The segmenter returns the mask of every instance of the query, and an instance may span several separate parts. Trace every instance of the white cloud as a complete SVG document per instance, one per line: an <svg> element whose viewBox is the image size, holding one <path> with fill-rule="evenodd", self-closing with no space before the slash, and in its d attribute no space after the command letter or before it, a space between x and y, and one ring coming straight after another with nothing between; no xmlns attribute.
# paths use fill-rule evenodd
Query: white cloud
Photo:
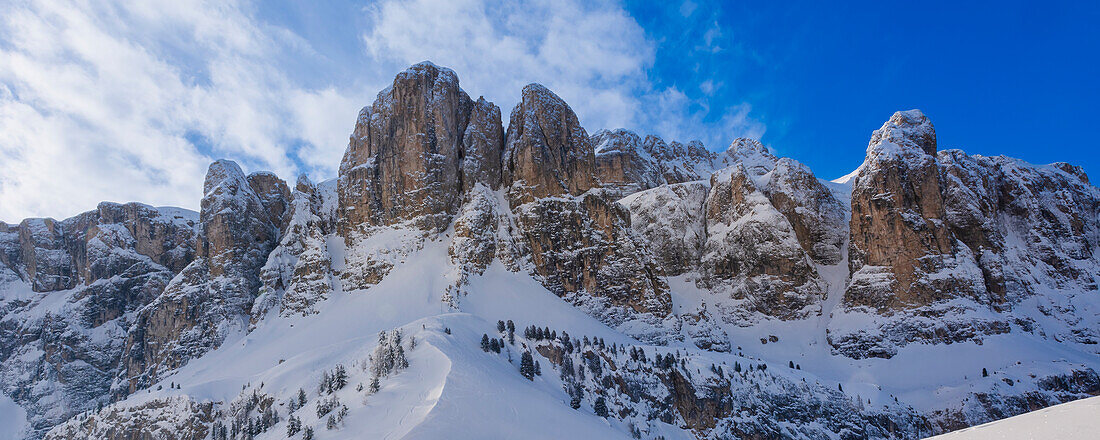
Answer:
<svg viewBox="0 0 1100 440"><path fill-rule="evenodd" d="M588 130L624 127L681 140L700 139L712 148L721 149L738 136L761 137L765 126L747 116L751 107L744 103L712 114L706 102L694 101L675 88L660 89L653 86L646 74L655 61L656 42L647 37L641 26L616 3L563 0L555 2L518 2L502 5L476 0L387 0L368 9L372 23L362 37L369 53L397 68L427 59L455 70L468 93L475 97L482 94L502 108L505 118L518 99L521 88L532 81L542 83L567 100ZM716 44L722 32L715 26L708 34L706 45ZM708 80L709 87L712 92L717 86ZM689 15L693 4L684 4Z"/></svg>
<svg viewBox="0 0 1100 440"><path fill-rule="evenodd" d="M321 134L316 119L330 109L356 112L332 90L314 92L291 85L271 60L301 44L284 32L260 26L235 3L169 2L138 1L121 4L43 1L8 7L0 24L0 83L6 91L0 99L0 218L11 222L27 216L65 217L94 207L101 200L132 201L197 208L206 166L215 157L238 159L246 169L269 169L291 179L300 170L288 148L296 138L307 144L308 157L324 157L314 150L339 138ZM345 119L343 142L325 146L342 152L353 115ZM195 145L188 139L198 133L210 145ZM304 113L298 103L310 103L315 112ZM317 104L316 99L328 99L336 105Z"/></svg>
<svg viewBox="0 0 1100 440"><path fill-rule="evenodd" d="M471 96L483 95L500 105L506 118L524 85L533 81L547 85L572 105L587 128L625 127L682 140L700 138L713 147L741 135L762 135L763 127L747 116L748 105L712 112L706 102L692 100L675 88L655 88L647 75L655 60L656 44L618 3L578 1L499 3L476 0L385 0L362 9L362 15L332 26L364 25L355 41L338 41L339 49L319 54L318 47L331 49L332 41L310 41L292 30L257 18L262 4L186 0L167 3L149 0L84 2L45 0L6 6L0 21L0 219L14 221L31 216L65 217L94 207L100 200L131 201L197 208L206 167L214 158L231 157L248 170L272 170L288 180L305 171L317 180L334 176L357 113L399 70L427 59L454 69Z"/></svg>
<svg viewBox="0 0 1100 440"><path fill-rule="evenodd" d="M368 53L399 68L425 59L455 69L465 89L475 98L482 95L501 106L505 117L517 101L522 87L531 82L542 83L570 102L585 122L598 125L632 125L636 112L632 95L646 80L645 69L653 63L653 47L638 24L621 9L610 4L570 1L499 4L477 0L415 0L410 2L386 1L369 8L371 26L362 36Z"/></svg>

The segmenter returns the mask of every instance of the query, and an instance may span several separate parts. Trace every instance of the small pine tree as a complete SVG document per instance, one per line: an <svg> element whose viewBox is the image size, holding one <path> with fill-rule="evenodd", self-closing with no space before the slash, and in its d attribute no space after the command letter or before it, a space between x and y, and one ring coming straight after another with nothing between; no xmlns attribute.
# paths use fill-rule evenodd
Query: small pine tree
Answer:
<svg viewBox="0 0 1100 440"><path fill-rule="evenodd" d="M539 362L536 359L534 362L534 374L537 376L541 376L541 370Z"/></svg>
<svg viewBox="0 0 1100 440"><path fill-rule="evenodd" d="M739 362L735 362L734 369L735 372L739 373L743 370L742 369L740 365Z"/></svg>
<svg viewBox="0 0 1100 440"><path fill-rule="evenodd" d="M564 356L562 362L562 373L561 373L563 377L572 377L575 375L574 366L571 356Z"/></svg>
<svg viewBox="0 0 1100 440"><path fill-rule="evenodd" d="M513 321L512 320L508 320L506 324L507 330L509 334L509 337L512 338L515 332L515 325Z"/></svg>
<svg viewBox="0 0 1100 440"><path fill-rule="evenodd" d="M533 380L535 373L534 369L533 358L530 352L525 351L521 356L520 367L520 371L523 376L529 380Z"/></svg>
<svg viewBox="0 0 1100 440"><path fill-rule="evenodd" d="M604 397L601 396L596 399L594 406L594 411L596 415L605 418L609 416L607 405Z"/></svg>
<svg viewBox="0 0 1100 440"><path fill-rule="evenodd" d="M314 436L314 432L312 428L313 427L305 427L304 429L303 436L303 440L313 440Z"/></svg>
<svg viewBox="0 0 1100 440"><path fill-rule="evenodd" d="M988 372L986 368L983 368L982 371L982 377L987 377L989 376Z"/></svg>
<svg viewBox="0 0 1100 440"><path fill-rule="evenodd" d="M306 394L303 389L299 388L297 398L298 402L298 406L299 408L303 407L306 403L307 399Z"/></svg>
<svg viewBox="0 0 1100 440"><path fill-rule="evenodd" d="M481 348L484 352L488 352L490 349L490 344L489 339L487 334L483 334L483 336L481 340Z"/></svg>
<svg viewBox="0 0 1100 440"><path fill-rule="evenodd" d="M369 385L368 392L369 394L373 394L379 391L380 389L380 381L378 377L373 377Z"/></svg>
<svg viewBox="0 0 1100 440"><path fill-rule="evenodd" d="M407 368L409 366L404 350L402 346L398 345L396 348L395 361L395 368L399 370Z"/></svg>
<svg viewBox="0 0 1100 440"><path fill-rule="evenodd" d="M332 382L332 389L337 390L341 389L347 385L347 380L348 378L346 370L342 365L337 365L334 371Z"/></svg>
<svg viewBox="0 0 1100 440"><path fill-rule="evenodd" d="M795 367L793 361L789 361L789 368L793 369Z"/></svg>
<svg viewBox="0 0 1100 440"><path fill-rule="evenodd" d="M500 320L498 320L497 327L498 333L504 333L506 329L506 325L504 321Z"/></svg>
<svg viewBox="0 0 1100 440"><path fill-rule="evenodd" d="M287 436L291 437L297 434L301 429L301 423L300 419L294 416L290 416L288 420L287 427Z"/></svg>
<svg viewBox="0 0 1100 440"><path fill-rule="evenodd" d="M576 396L573 396L570 401L570 407L575 410L580 408L581 404L581 398Z"/></svg>

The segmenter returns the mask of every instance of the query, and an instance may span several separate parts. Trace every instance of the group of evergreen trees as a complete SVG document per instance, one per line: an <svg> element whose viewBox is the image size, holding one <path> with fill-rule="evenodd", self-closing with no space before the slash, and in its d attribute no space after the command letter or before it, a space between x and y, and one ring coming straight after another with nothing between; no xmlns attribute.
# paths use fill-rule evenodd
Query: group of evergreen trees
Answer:
<svg viewBox="0 0 1100 440"><path fill-rule="evenodd" d="M535 376L541 376L541 370L539 362L533 359L532 354L528 351L524 351L521 356L520 367L520 371L523 376L529 380L533 380Z"/></svg>
<svg viewBox="0 0 1100 440"><path fill-rule="evenodd" d="M370 372L373 378L379 378L387 376L396 370L402 370L409 366L402 343L402 333L400 329L395 329L387 334L385 331L379 333L379 344L370 357Z"/></svg>
<svg viewBox="0 0 1100 440"><path fill-rule="evenodd" d="M549 327L543 328L537 328L534 324L524 330L524 336L526 339L538 341L547 340L557 340L557 334L556 330L550 330Z"/></svg>
<svg viewBox="0 0 1100 440"><path fill-rule="evenodd" d="M488 334L483 334L481 341L481 349L486 352L492 351L499 354L505 346L504 339L489 338Z"/></svg>
<svg viewBox="0 0 1100 440"><path fill-rule="evenodd" d="M331 373L324 371L320 380L318 394L331 394L347 385L348 376L345 367L338 364Z"/></svg>

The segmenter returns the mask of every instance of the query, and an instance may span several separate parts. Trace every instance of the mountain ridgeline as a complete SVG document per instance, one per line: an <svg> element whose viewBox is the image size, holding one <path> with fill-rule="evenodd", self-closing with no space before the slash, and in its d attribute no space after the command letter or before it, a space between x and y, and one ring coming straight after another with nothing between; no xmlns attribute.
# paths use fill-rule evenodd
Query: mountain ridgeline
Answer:
<svg viewBox="0 0 1100 440"><path fill-rule="evenodd" d="M899 111L872 133L864 163L846 179L825 182L796 160L778 157L754 139L737 139L722 153L711 152L697 141L682 143L620 129L588 133L563 99L539 84L526 85L505 126L501 109L462 90L455 72L426 62L409 67L359 113L336 179L315 183L301 176L293 187L269 172L246 174L232 161L220 160L209 166L200 211L109 203L67 220L29 219L0 228L0 390L28 412L28 438L87 438L110 431L113 439L151 428L128 418L97 420L117 430L93 430L88 413L106 405L117 409L193 361L275 319L318 315L338 295L367 295L416 254L443 243L447 264L433 269L443 281L438 303L448 311L463 311L464 301L480 294L474 281L494 267L531 279L573 307L639 344L713 356L738 356L769 343L741 337L762 328L795 329L818 350L853 370L904 356L907 349L931 351L983 344L992 337L1017 337L1080 353L1085 362L1018 372L1014 382L947 396L934 408L894 399L879 409L856 407L834 386L799 389L793 378L783 393L751 390L726 382L721 395L701 393L682 373L639 370L638 375L663 378L665 392L627 394L653 407L653 421L678 426L692 437L810 438L827 433L844 438L910 437L952 430L1100 392L1100 380L1094 370L1100 350L1100 192L1079 167L1068 164L1033 165L1008 157L988 157L938 149L933 123L918 110ZM746 421L742 409L793 423L820 422L822 431L801 431ZM212 427L219 412L190 401L190 424ZM560 345L539 345L543 369L564 368ZM776 403L809 394L819 403ZM622 419L645 415L618 407ZM222 438L202 427L199 438Z"/></svg>

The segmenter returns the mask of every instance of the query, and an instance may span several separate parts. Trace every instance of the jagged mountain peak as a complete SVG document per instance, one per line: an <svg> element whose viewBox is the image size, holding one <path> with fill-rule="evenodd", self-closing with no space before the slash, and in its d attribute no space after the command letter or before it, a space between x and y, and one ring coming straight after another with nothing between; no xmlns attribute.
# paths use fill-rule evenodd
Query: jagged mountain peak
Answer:
<svg viewBox="0 0 1100 440"><path fill-rule="evenodd" d="M584 437L748 438L917 437L1100 391L1096 367L1100 231L1100 195L1078 168L1063 164L1035 166L1011 159L936 150L935 129L919 110L896 112L872 137L856 186L825 184L794 159L778 158L756 139L738 138L722 153L709 152L699 141L673 142L623 129L587 132L562 97L537 83L525 86L505 131L499 107L483 98L469 99L452 70L426 62L408 67L359 114L336 179L315 184L301 174L292 189L271 172L244 173L233 161L219 160L209 166L199 215L132 205L108 205L65 221L35 220L0 227L0 386L32 415L31 438L57 425L47 438L87 438L114 432L155 437L174 430L201 437L233 424L259 439L281 437L293 418L323 438L400 436L425 438L465 426L487 386L506 393L498 408L527 424L478 424L485 437L525 436L524 427L550 413ZM381 360L371 349L407 350L413 374L369 377ZM324 373L338 366L353 379L349 386L325 386ZM512 320L533 326L523 336L496 330ZM378 330L405 330L404 342L391 331L374 343ZM490 338L500 351L476 345Z"/></svg>
<svg viewBox="0 0 1100 440"><path fill-rule="evenodd" d="M220 159L210 163L204 182L204 193L209 194L213 192L223 185L234 185L235 188L247 187L246 177L240 166L234 161L227 159Z"/></svg>
<svg viewBox="0 0 1100 440"><path fill-rule="evenodd" d="M895 112L881 127L873 133L868 148L868 156L875 156L895 154L917 154L921 153L935 157L937 146L935 130L930 119L917 109Z"/></svg>

